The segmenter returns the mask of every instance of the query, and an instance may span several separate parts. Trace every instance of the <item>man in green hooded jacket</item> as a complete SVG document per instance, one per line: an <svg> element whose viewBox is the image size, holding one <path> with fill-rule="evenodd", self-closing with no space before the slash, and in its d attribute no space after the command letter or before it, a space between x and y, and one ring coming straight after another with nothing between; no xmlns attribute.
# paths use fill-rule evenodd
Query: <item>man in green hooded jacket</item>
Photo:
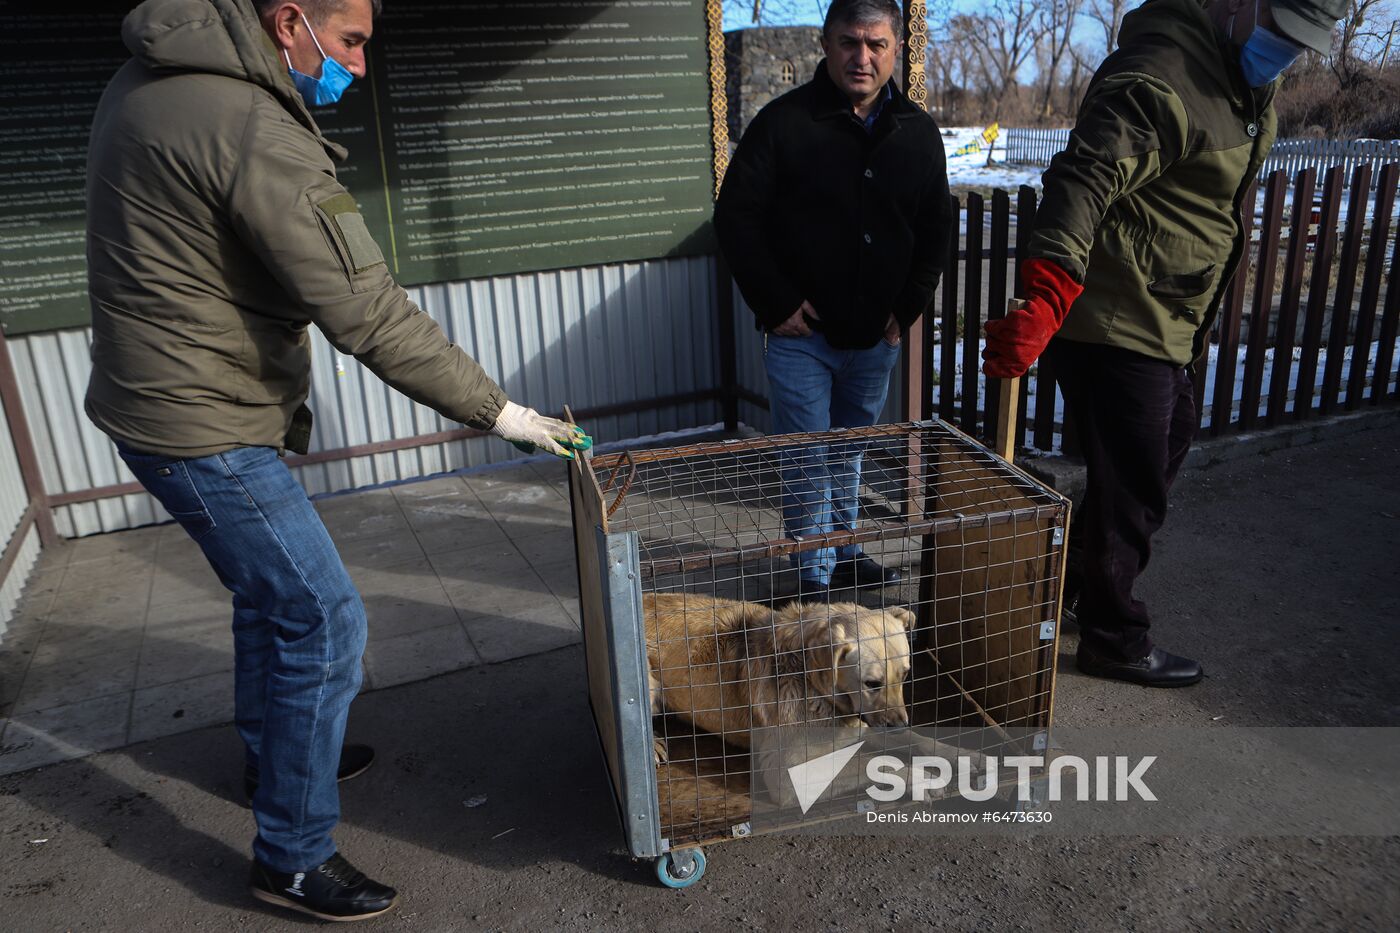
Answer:
<svg viewBox="0 0 1400 933"><path fill-rule="evenodd" d="M1240 212L1254 209L1243 201L1277 133L1273 98L1280 73L1306 48L1327 53L1334 24L1345 12L1347 0L1149 0L1123 19L1118 48L1093 76L1068 143L1044 175L1044 196L1021 275L1027 306L987 325L984 372L999 379L1022 375L1046 348L1083 444L1089 479L1076 531L1082 531L1082 583L1076 616L1082 634L1077 661L1082 672L1150 686L1188 686L1204 676L1200 663L1154 647L1146 606L1132 595L1135 581L1148 563L1151 537L1165 519L1168 492L1198 426L1189 367L1202 364L1218 306L1246 250Z"/></svg>
<svg viewBox="0 0 1400 933"><path fill-rule="evenodd" d="M399 391L449 417L523 446L567 457L590 442L579 429L515 404L397 285L334 165L346 152L323 137L308 108L333 103L355 78L363 77L377 0L146 0L125 19L122 36L133 57L111 79L94 117L88 163L88 266L93 321L92 370L85 406L90 419L113 440L132 473L199 545L233 598L236 724L246 746L245 786L257 825L251 886L254 897L324 919L358 920L391 910L397 892L359 873L338 851L330 835L340 816L336 782L365 770L374 755L367 746L342 746L349 706L360 685L366 622L363 604L315 508L280 459L285 449L305 453L311 436L309 326Z"/></svg>

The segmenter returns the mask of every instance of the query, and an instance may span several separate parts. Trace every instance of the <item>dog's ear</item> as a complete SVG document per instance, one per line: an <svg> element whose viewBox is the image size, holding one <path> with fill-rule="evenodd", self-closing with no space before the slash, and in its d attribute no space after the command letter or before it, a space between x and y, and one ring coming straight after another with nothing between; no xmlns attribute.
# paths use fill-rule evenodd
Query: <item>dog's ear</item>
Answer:
<svg viewBox="0 0 1400 933"><path fill-rule="evenodd" d="M766 625L760 625L755 627L766 627L770 624L774 649L778 652L801 652L807 644L808 627L811 623L802 610L806 607L796 604L789 604L780 611L772 614Z"/></svg>
<svg viewBox="0 0 1400 933"><path fill-rule="evenodd" d="M812 692L815 696L830 696L835 692L836 678L836 667L833 661L833 650L825 645L808 649L806 678Z"/></svg>
<svg viewBox="0 0 1400 933"><path fill-rule="evenodd" d="M900 620L904 626L906 633L912 633L918 624L918 618L916 614L909 609L902 607L892 607L886 611Z"/></svg>
<svg viewBox="0 0 1400 933"><path fill-rule="evenodd" d="M817 644L807 649L807 677L816 695L831 696L837 692L839 681L838 673L842 665L856 646L848 640L841 639L832 644Z"/></svg>
<svg viewBox="0 0 1400 933"><path fill-rule="evenodd" d="M831 668L834 674L845 662L847 658L856 648L856 644L848 638L842 640L834 646Z"/></svg>
<svg viewBox="0 0 1400 933"><path fill-rule="evenodd" d="M839 682L838 672L849 656L857 647L852 637L859 629L849 623L849 619L834 613L830 616L809 620L804 623L804 641L807 651L809 677L822 694L829 695L836 693Z"/></svg>

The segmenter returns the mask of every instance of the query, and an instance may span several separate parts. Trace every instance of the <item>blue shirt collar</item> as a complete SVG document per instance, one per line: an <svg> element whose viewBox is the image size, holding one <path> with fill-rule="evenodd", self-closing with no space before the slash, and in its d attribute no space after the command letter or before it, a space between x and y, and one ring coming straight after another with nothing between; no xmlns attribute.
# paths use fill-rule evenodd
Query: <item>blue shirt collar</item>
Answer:
<svg viewBox="0 0 1400 933"><path fill-rule="evenodd" d="M883 110L885 105L892 99L892 91L890 85L887 83L884 88L884 93L878 100L868 116L863 122L864 128L867 133L873 133L874 125Z"/></svg>

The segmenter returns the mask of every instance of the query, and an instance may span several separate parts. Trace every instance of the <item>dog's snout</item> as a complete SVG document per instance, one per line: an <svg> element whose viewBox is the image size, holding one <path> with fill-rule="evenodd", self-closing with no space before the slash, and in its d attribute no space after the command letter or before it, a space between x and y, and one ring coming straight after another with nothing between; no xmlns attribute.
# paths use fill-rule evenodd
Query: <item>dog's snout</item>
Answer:
<svg viewBox="0 0 1400 933"><path fill-rule="evenodd" d="M909 725L909 716L907 710L902 706L882 709L863 717L870 726L885 727L903 727Z"/></svg>

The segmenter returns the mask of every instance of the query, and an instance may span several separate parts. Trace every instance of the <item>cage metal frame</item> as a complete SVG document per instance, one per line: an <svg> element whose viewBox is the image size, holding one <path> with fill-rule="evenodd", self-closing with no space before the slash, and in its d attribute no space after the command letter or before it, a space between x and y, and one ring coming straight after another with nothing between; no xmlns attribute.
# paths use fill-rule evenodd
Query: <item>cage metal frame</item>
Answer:
<svg viewBox="0 0 1400 933"><path fill-rule="evenodd" d="M962 515L914 516L915 503L928 491L916 492L919 477L907 476L910 491L902 520L804 539L764 539L761 527L756 540L661 559L650 554L644 562L643 532L613 518L632 490L640 467L711 455L718 457L810 444L909 439L921 432L935 431L960 446L1004 484L1040 500L1035 513L1053 530L1053 552L1048 555L1054 614L1041 625L1039 651L1048 651L1048 664L1036 673L1043 675L1043 690L1031 698L1044 701L1035 713L1046 735L1053 719L1055 674L1069 515L1068 500L952 425L937 419L929 421L691 445L685 447L631 451L575 460L569 472L590 705L628 850L633 857L658 859L658 874L670 885L660 867L674 849L701 856L697 867L703 872L702 846L750 835L749 824L741 822L683 840L665 837L648 677L647 634L643 613L644 575L680 573L761 558L778 561L785 555L837 542L862 543L955 531L982 520ZM949 677L986 725L1000 732L1000 725L954 677Z"/></svg>

